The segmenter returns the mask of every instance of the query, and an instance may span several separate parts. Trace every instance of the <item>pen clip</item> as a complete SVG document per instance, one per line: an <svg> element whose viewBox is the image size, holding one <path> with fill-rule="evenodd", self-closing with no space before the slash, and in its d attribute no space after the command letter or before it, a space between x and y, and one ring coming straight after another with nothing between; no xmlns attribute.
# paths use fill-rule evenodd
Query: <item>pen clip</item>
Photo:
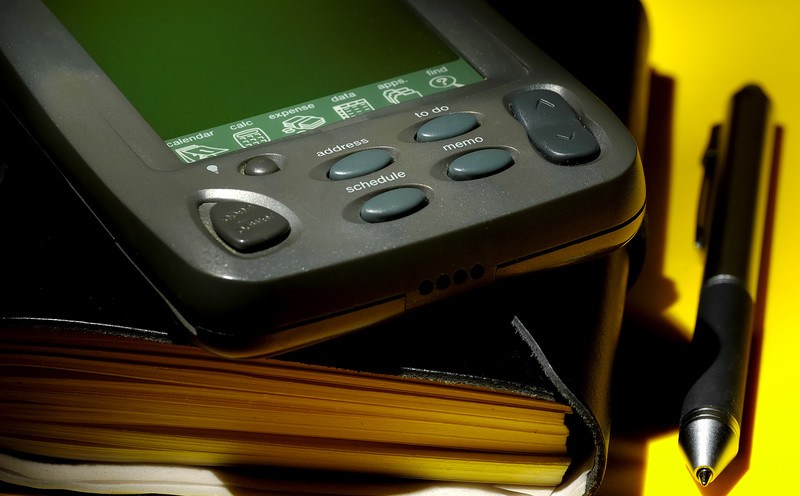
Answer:
<svg viewBox="0 0 800 496"><path fill-rule="evenodd" d="M719 145L720 137L722 126L718 124L712 127L709 142L703 155L701 162L704 169L704 174L698 203L695 238L695 242L698 247L702 249L707 248L714 213L719 154L720 154Z"/></svg>

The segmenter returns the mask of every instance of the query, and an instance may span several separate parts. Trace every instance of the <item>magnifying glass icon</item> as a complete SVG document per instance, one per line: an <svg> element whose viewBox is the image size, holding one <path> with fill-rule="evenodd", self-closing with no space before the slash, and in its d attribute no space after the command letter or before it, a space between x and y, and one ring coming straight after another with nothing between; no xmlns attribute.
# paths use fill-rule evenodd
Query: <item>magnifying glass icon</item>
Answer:
<svg viewBox="0 0 800 496"><path fill-rule="evenodd" d="M446 75L442 75L432 78L429 82L429 86L436 88L461 87L465 85L457 83L456 77Z"/></svg>

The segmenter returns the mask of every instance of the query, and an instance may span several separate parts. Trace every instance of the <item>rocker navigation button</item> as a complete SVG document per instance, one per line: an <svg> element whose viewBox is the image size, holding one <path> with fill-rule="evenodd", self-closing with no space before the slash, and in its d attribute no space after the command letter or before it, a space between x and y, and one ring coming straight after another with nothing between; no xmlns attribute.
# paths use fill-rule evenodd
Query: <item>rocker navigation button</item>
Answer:
<svg viewBox="0 0 800 496"><path fill-rule="evenodd" d="M575 112L559 94L549 90L531 90L515 96L510 104L511 113L524 127L532 144L541 155L549 161L561 165L577 165L594 160L600 154L600 147L595 137L583 124Z"/></svg>

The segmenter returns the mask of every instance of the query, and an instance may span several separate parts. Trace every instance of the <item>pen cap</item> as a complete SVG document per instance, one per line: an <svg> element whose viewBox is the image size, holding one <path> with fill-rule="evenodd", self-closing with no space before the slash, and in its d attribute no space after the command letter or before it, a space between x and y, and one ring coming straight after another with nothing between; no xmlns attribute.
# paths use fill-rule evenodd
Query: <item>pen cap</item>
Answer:
<svg viewBox="0 0 800 496"><path fill-rule="evenodd" d="M708 231L706 261L704 281L723 274L740 279L751 295L755 295L757 285L764 231L768 187L774 136L774 127L771 122L771 106L769 98L759 86L748 85L734 95L726 124L719 129L713 168L707 208L712 208L710 226L705 226Z"/></svg>

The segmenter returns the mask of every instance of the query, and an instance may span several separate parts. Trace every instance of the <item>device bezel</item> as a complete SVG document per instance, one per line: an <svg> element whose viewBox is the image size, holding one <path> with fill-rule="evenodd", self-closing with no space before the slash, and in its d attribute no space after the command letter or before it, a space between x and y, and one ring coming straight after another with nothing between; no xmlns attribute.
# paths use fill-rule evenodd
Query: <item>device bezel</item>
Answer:
<svg viewBox="0 0 800 496"><path fill-rule="evenodd" d="M202 339L241 340L247 348L273 325L265 318L265 328L245 328L258 307L289 304L298 307L277 322L278 333L259 349L281 349L302 345L374 322L432 299L418 295L396 269L384 269L390 252L403 243L417 242L414 251L396 259L405 263L429 251L432 262L414 275L451 271L465 263L455 256L452 268L443 263L446 250L414 239L407 226L391 234L384 225L381 240L393 234L396 245L371 239L355 271L353 253L331 253L330 262L265 269L264 254L246 255L234 253L215 240L197 210L200 205L227 200L247 201L270 208L287 217L294 231L281 250L293 248L303 232L319 230L318 219L287 206L288 202L254 190L251 180L238 173L238 166L248 154L276 152L279 157L296 144L369 122L398 122L398 140L407 139L413 122L406 118L415 110L491 94L491 108L484 113L487 119L513 121L499 96L536 87L555 90L571 103L601 140L601 159L617 165L607 178L596 178L601 172L586 166L579 174L587 185L599 180L610 185L603 191L587 191L577 207L564 200L548 206L550 212L560 209L565 219L593 201L613 205L614 213L596 214L591 226L546 226L553 242L509 257L510 249L499 250L497 256L480 253L491 273L480 284L491 282L499 265L504 275L562 264L601 254L624 244L637 231L644 209L644 189L636 147L626 130L594 96L481 2L407 1L450 46L483 75L487 80L379 110L267 145L187 165L180 161L51 13L38 0L3 3L6 14L0 30L4 70L38 139L126 253L194 333L208 335ZM315 302L313 280L334 294L351 284L355 289L350 301L337 293L329 302ZM263 287L274 280L289 294L310 296L309 302L288 303ZM522 129L515 129L510 149L518 156L535 159L534 151L521 149L526 140ZM511 215L497 231L509 234L524 215ZM477 198L488 194L477 185L467 185L463 193ZM343 235L362 235L361 225L344 223ZM367 285L373 272L398 281L391 284L378 280ZM227 173L212 175L205 169L211 163ZM436 192L429 200L443 203L445 194ZM287 281L291 272L302 275L295 281ZM625 193L615 199L609 188ZM231 313L248 317L228 319ZM464 243L463 233L453 238ZM566 188L563 195L576 195ZM309 309L318 303L322 310Z"/></svg>

